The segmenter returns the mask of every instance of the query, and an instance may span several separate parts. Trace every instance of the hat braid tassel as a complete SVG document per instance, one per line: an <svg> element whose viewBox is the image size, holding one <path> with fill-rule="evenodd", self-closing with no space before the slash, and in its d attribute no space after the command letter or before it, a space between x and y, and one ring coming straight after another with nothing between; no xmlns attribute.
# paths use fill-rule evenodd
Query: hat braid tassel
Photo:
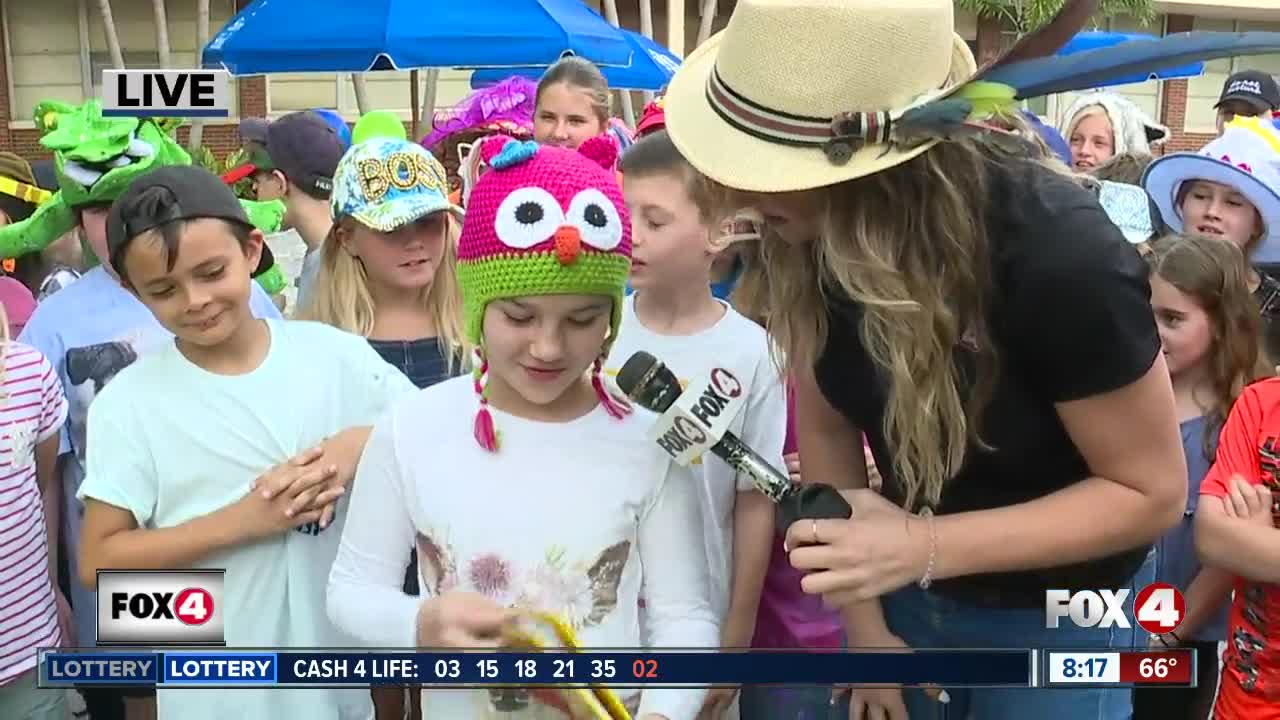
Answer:
<svg viewBox="0 0 1280 720"><path fill-rule="evenodd" d="M632 408L628 402L612 394L606 387L602 378L602 358L597 358L594 363L591 380L592 386L599 400L609 414L616 419L621 419L632 412Z"/></svg>
<svg viewBox="0 0 1280 720"><path fill-rule="evenodd" d="M489 366L487 359L482 358L480 363L473 372L474 389L478 396L480 406L475 418L473 431L475 438L481 447L490 452L496 452L498 448L498 440L492 415L489 408L487 393L487 383Z"/></svg>

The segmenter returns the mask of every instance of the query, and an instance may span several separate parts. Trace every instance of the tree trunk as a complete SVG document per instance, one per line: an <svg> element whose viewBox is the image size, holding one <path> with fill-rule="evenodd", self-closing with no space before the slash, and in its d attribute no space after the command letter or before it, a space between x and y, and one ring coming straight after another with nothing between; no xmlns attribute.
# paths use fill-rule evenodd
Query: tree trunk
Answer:
<svg viewBox="0 0 1280 720"><path fill-rule="evenodd" d="M633 106L631 93L627 90L619 90L618 93L621 101L620 108L623 120L629 128L634 128L635 122L635 114ZM620 28L617 4L616 0L604 0L605 19L616 28Z"/></svg>
<svg viewBox="0 0 1280 720"><path fill-rule="evenodd" d="M103 21L106 42L114 69L124 69L125 65L119 40L110 5L110 0L97 0L98 9Z"/></svg>
<svg viewBox="0 0 1280 720"><path fill-rule="evenodd" d="M421 111L422 123L421 134L415 136L412 140L421 140L426 135L430 134L434 128L434 117L436 105L440 71L438 68L432 68L427 70L426 77L425 90L423 94Z"/></svg>
<svg viewBox="0 0 1280 720"><path fill-rule="evenodd" d="M419 72L417 68L410 71L410 78L411 130L411 137L419 137L420 125L420 111L421 109L419 101L420 87Z"/></svg>
<svg viewBox="0 0 1280 720"><path fill-rule="evenodd" d="M172 69L165 3L165 0L153 0L153 7L156 35L157 51L160 69Z"/></svg>
<svg viewBox="0 0 1280 720"><path fill-rule="evenodd" d="M197 67L203 67L202 54L203 48L209 43L209 0L197 0L196 51L197 55L196 62ZM201 148L204 123L202 119L197 118L193 120L190 130L188 146L194 154Z"/></svg>
<svg viewBox="0 0 1280 720"><path fill-rule="evenodd" d="M352 73L353 86L356 97L358 114L362 115L369 111L368 104L366 81L363 73Z"/></svg>

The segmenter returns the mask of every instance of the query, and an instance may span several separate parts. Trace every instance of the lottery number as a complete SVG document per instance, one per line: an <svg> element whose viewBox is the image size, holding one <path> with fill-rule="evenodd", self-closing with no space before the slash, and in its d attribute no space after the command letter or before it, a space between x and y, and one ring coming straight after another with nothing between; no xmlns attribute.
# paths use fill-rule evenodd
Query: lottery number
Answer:
<svg viewBox="0 0 1280 720"><path fill-rule="evenodd" d="M496 660L489 659L487 660L481 660L477 662L477 667L481 678L488 679L494 679L498 677L499 671L498 665Z"/></svg>
<svg viewBox="0 0 1280 720"><path fill-rule="evenodd" d="M610 679L616 676L615 660L591 660L591 675L592 679Z"/></svg>
<svg viewBox="0 0 1280 720"><path fill-rule="evenodd" d="M558 679L574 680L574 660L567 660L555 659L554 664L553 678Z"/></svg>
<svg viewBox="0 0 1280 720"><path fill-rule="evenodd" d="M516 662L516 668L518 676L523 679L531 679L536 678L537 674L536 662L532 660L520 660Z"/></svg>
<svg viewBox="0 0 1280 720"><path fill-rule="evenodd" d="M434 665L434 673L437 678L454 679L461 677L460 661L456 660L446 660L442 659L436 661Z"/></svg>
<svg viewBox="0 0 1280 720"><path fill-rule="evenodd" d="M633 676L638 679L654 679L658 678L658 664L656 660L648 659L636 659L633 663Z"/></svg>

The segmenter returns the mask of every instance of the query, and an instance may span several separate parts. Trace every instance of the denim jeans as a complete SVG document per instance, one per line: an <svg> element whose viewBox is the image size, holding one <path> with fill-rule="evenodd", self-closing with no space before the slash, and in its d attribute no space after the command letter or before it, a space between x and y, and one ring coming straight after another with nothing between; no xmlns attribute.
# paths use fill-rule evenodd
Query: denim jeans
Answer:
<svg viewBox="0 0 1280 720"><path fill-rule="evenodd" d="M912 648L982 648L1145 649L1148 635L1135 625L1133 629L1076 628L1064 623L1054 630L1045 628L1045 608L987 608L964 604L910 585L883 598L882 603L889 628ZM1131 689L1054 689L948 688L950 703L942 706L919 690L909 689L904 692L911 720L1127 720L1131 717ZM1155 578L1154 550L1130 581L1130 598Z"/></svg>
<svg viewBox="0 0 1280 720"><path fill-rule="evenodd" d="M743 686L741 693L741 705L740 720L827 720L831 715L831 687L809 686L798 687L788 686ZM844 718L848 717L846 712Z"/></svg>

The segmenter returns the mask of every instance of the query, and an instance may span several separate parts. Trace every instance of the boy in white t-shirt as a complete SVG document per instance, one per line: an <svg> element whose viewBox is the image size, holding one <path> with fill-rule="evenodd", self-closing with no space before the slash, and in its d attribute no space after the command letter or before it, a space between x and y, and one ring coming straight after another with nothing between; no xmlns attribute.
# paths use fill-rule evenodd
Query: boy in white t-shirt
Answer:
<svg viewBox="0 0 1280 720"><path fill-rule="evenodd" d="M249 225L231 191L203 168L176 166L159 169L138 179L113 206L107 227L110 258L123 283L177 339L126 368L100 393L90 410L87 475L79 493L86 506L80 551L80 580L92 586L98 568L225 568L225 641L232 647L342 647L353 643L329 622L324 608L326 583L345 521L345 493L374 419L396 399L416 392L409 379L379 357L363 339L317 323L255 320L249 309L250 269L257 263L264 236ZM166 690L157 691L158 718L263 720L291 717L331 720L365 719L373 712L367 690Z"/></svg>
<svg viewBox="0 0 1280 720"><path fill-rule="evenodd" d="M623 156L621 166L624 193L633 221L633 262L629 282L634 291L625 301L620 329L605 367L613 375L635 351L650 352L678 374L682 383L709 374L715 366L728 369L743 382L749 402L730 430L778 468L784 468L782 451L786 428L786 400L783 380L771 360L769 341L765 330L713 296L709 282L712 265L724 245L718 222L710 216L707 184L679 153L664 130L642 137ZM769 561L774 525L772 503L753 488L750 479L710 454L700 459L706 550L712 576L713 604L722 620L722 647L750 648L763 580ZM705 710L714 718L737 718L736 690L717 690L710 693Z"/></svg>

